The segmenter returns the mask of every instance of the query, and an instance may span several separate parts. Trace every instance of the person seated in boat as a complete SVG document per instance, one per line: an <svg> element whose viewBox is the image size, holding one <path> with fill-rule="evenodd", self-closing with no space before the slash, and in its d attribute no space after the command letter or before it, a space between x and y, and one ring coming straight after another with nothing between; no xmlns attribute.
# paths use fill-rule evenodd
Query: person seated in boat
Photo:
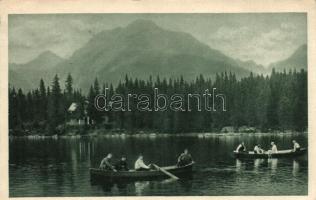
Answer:
<svg viewBox="0 0 316 200"><path fill-rule="evenodd" d="M246 151L246 148L244 142L240 143L236 149L236 152L239 152Z"/></svg>
<svg viewBox="0 0 316 200"><path fill-rule="evenodd" d="M121 171L129 171L128 165L126 160L126 156L122 156L120 160L116 163L116 170Z"/></svg>
<svg viewBox="0 0 316 200"><path fill-rule="evenodd" d="M148 166L144 163L143 158L142 154L141 156L140 154L134 165L135 170L138 171L147 171L151 169L151 165L148 165Z"/></svg>
<svg viewBox="0 0 316 200"><path fill-rule="evenodd" d="M271 150L268 151L269 154L273 153L277 153L278 151L276 144L273 142L271 142Z"/></svg>
<svg viewBox="0 0 316 200"><path fill-rule="evenodd" d="M111 170L116 172L117 171L114 166L113 166L111 162L112 156L112 154L110 153L104 158L103 158L100 164L100 168L104 170Z"/></svg>
<svg viewBox="0 0 316 200"><path fill-rule="evenodd" d="M293 152L299 151L300 150L300 146L298 142L296 142L296 140L291 141L293 142Z"/></svg>
<svg viewBox="0 0 316 200"><path fill-rule="evenodd" d="M264 153L264 151L259 144L257 145L255 145L254 150L255 155L256 154L260 154Z"/></svg>
<svg viewBox="0 0 316 200"><path fill-rule="evenodd" d="M178 157L177 166L184 166L189 164L193 162L192 156L191 155L188 151L188 149L185 149L183 153Z"/></svg>

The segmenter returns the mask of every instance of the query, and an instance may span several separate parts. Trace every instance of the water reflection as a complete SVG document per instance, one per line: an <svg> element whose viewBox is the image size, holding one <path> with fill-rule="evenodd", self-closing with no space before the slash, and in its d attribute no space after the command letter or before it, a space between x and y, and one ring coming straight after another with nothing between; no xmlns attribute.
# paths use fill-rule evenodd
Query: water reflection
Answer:
<svg viewBox="0 0 316 200"><path fill-rule="evenodd" d="M292 173L295 178L298 174L299 170L300 167L299 162L294 159L293 162L293 168Z"/></svg>
<svg viewBox="0 0 316 200"><path fill-rule="evenodd" d="M104 182L104 183L99 186L101 186L103 191L106 193L110 192L111 191L113 186L114 186L114 183L112 182Z"/></svg>
<svg viewBox="0 0 316 200"><path fill-rule="evenodd" d="M167 179L164 180L160 182L163 184L167 184L176 182L178 180L171 178Z"/></svg>
<svg viewBox="0 0 316 200"><path fill-rule="evenodd" d="M143 194L144 189L149 185L149 181L143 181L141 182L135 182L135 192L137 196L142 196Z"/></svg>
<svg viewBox="0 0 316 200"><path fill-rule="evenodd" d="M129 183L123 182L119 182L118 184L117 182L117 187L120 189L126 189L128 184Z"/></svg>
<svg viewBox="0 0 316 200"><path fill-rule="evenodd" d="M255 159L254 162L254 170L257 171L258 171L258 170L263 163L264 163L265 159Z"/></svg>
<svg viewBox="0 0 316 200"><path fill-rule="evenodd" d="M236 172L242 172L245 167L244 165L243 167L243 163L242 160L238 159L236 159Z"/></svg>
<svg viewBox="0 0 316 200"><path fill-rule="evenodd" d="M293 195L307 194L308 163L306 155L296 161L291 158L283 159L259 159L243 160L233 158L232 151L243 140L249 148L259 142L265 148L269 147L271 140L276 141L281 150L289 147L293 139L298 140L302 147L307 145L307 135L291 136L279 136L263 135L257 136L239 135L237 136L213 136L202 139L195 137L181 137L131 138L124 135L125 139L108 137L80 138L71 139L63 138L57 140L47 139L33 140L22 138L10 140L9 147L9 185L11 197L24 196L102 196L125 195L196 195L200 194L207 195L272 195L276 194ZM98 184L90 182L89 167L97 167L106 153L113 152L115 160L123 154L128 155L128 165L132 168L139 153L143 154L148 162L156 163L160 166L165 166L175 164L178 155L187 147L196 162L195 171L191 179L181 179L175 182L167 180L154 180L149 182L113 183L109 182ZM288 180L293 180L292 188L289 188Z"/></svg>
<svg viewBox="0 0 316 200"><path fill-rule="evenodd" d="M191 175L189 176L188 176L184 178L179 180L178 183L180 184L181 188L182 188L186 191L191 191L192 187L193 180L193 176Z"/></svg>
<svg viewBox="0 0 316 200"><path fill-rule="evenodd" d="M269 158L268 161L268 165L271 170L272 173L275 173L277 169L278 165L277 167L278 163L278 158Z"/></svg>

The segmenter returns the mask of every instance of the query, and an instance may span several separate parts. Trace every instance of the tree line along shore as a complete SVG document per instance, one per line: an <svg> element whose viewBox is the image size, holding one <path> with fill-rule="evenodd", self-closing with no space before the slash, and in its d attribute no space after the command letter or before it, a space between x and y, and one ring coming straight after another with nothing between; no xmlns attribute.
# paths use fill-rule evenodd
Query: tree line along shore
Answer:
<svg viewBox="0 0 316 200"><path fill-rule="evenodd" d="M180 76L175 78L148 77L147 81L135 78L131 78L127 76L116 85L112 85L105 80L97 79L92 84L87 94L83 93L80 88L75 88L73 77L69 73L65 83L61 83L57 75L53 79L52 83L48 85L41 79L38 87L28 92L13 86L9 86L9 134L13 136L40 135L50 136L55 135L99 135L106 134L110 135L123 134L131 135L136 134L167 134L171 135L191 133L226 133L243 132L247 133L268 132L303 132L307 130L307 72L303 70L299 71L289 71L277 72L273 70L271 74L266 76L250 74L246 77L239 79L232 73L220 73L213 79L201 75L192 81L185 80ZM146 111L140 111L136 109L129 111L99 111L94 105L96 95L103 94L108 89L109 98L115 94L147 94L152 98L154 89L159 87L159 92L172 96L174 94L181 94L185 96L189 94L202 94L207 89L215 88L220 93L225 95L226 107L225 112L220 101L215 106L215 111L199 110L193 106L192 111L174 111L169 109L160 112ZM192 105L205 104L204 99L192 99ZM130 101L130 108L136 108L137 102ZM188 105L188 99L184 97L183 106Z"/></svg>

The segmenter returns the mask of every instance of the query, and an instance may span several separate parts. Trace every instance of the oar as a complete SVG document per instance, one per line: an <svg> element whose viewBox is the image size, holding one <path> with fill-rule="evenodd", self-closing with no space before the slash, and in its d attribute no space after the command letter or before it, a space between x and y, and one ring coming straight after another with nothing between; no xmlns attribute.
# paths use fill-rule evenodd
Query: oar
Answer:
<svg viewBox="0 0 316 200"><path fill-rule="evenodd" d="M155 164L152 165L158 170L162 172L168 176L175 180L178 180L179 178L171 173L160 167Z"/></svg>

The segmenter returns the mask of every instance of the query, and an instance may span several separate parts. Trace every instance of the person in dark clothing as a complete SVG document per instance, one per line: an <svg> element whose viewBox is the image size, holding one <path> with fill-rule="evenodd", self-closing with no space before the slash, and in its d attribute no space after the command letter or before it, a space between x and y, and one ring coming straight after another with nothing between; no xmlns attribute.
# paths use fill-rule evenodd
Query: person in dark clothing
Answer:
<svg viewBox="0 0 316 200"><path fill-rule="evenodd" d="M177 166L184 166L189 164L193 162L192 156L191 155L188 151L188 149L185 149L184 151L178 158Z"/></svg>
<svg viewBox="0 0 316 200"><path fill-rule="evenodd" d="M112 154L110 153L104 158L103 158L100 164L100 168L104 170L111 170L116 172L117 171L114 166L113 166L111 162L112 156Z"/></svg>
<svg viewBox="0 0 316 200"><path fill-rule="evenodd" d="M129 170L128 165L126 160L126 156L122 156L122 158L118 161L116 165L116 169L119 171L127 171Z"/></svg>

